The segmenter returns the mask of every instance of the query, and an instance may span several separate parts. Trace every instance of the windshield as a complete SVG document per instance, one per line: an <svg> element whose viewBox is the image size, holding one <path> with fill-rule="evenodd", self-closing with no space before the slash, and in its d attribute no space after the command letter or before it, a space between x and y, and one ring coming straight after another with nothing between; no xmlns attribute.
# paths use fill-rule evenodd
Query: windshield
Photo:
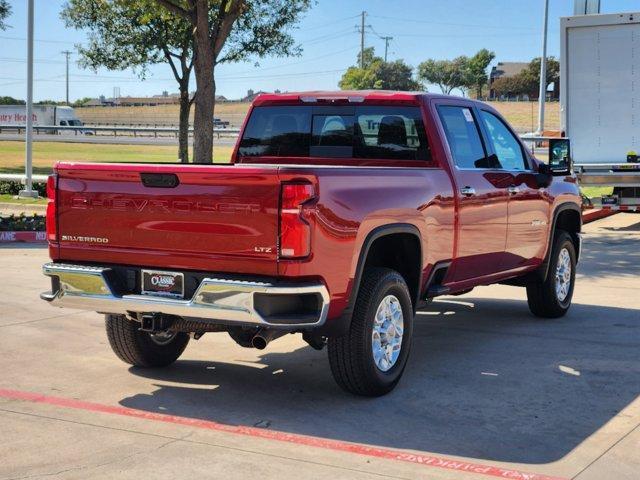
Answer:
<svg viewBox="0 0 640 480"><path fill-rule="evenodd" d="M421 113L419 107L366 106L354 107L269 106L254 108L242 137L239 148L239 156L311 157L419 160L430 160L430 154Z"/></svg>

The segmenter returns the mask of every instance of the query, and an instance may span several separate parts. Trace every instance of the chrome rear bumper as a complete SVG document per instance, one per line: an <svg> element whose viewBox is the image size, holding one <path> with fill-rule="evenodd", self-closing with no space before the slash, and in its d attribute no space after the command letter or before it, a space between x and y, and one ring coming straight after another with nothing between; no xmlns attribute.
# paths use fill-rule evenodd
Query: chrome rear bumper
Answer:
<svg viewBox="0 0 640 480"><path fill-rule="evenodd" d="M196 290L191 299L177 299L147 295L131 294L119 295L115 293L107 277L108 267L48 263L43 266L44 275L58 278L56 291L42 293L40 297L55 306L117 314L159 313L187 318L207 319L213 322L265 326L285 329L320 326L326 321L329 305L329 295L326 287L322 284L276 284L253 281L240 281L211 278L205 278ZM314 297L313 303L318 307L310 311L306 309L298 315L293 312L287 313L284 318L262 313L256 304L264 305L277 296L280 301L290 299L295 302L304 297L308 299ZM260 302L256 302L256 295L260 295Z"/></svg>

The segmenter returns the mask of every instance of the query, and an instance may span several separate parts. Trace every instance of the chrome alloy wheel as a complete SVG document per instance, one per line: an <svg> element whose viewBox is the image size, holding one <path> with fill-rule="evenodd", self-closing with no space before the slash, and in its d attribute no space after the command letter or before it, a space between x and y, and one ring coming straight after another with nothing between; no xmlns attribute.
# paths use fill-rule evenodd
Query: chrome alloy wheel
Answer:
<svg viewBox="0 0 640 480"><path fill-rule="evenodd" d="M563 248L559 254L555 275L555 286L557 298L560 302L564 302L568 295L571 287L571 258L569 252L566 248Z"/></svg>
<svg viewBox="0 0 640 480"><path fill-rule="evenodd" d="M170 331L166 330L166 331L154 333L149 333L149 336L154 343L158 345L163 346L171 343L177 334L178 333L174 331Z"/></svg>
<svg viewBox="0 0 640 480"><path fill-rule="evenodd" d="M378 369L385 372L391 369L399 358L402 342L404 325L402 307L397 297L393 295L387 295L381 302L376 312L372 334L372 348L374 361Z"/></svg>

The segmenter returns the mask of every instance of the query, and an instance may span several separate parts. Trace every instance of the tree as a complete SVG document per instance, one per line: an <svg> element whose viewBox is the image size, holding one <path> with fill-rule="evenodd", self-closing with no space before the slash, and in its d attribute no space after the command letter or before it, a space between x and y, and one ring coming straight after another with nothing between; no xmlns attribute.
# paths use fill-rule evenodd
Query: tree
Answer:
<svg viewBox="0 0 640 480"><path fill-rule="evenodd" d="M0 96L0 105L24 105L27 103L23 100L20 100L10 96Z"/></svg>
<svg viewBox="0 0 640 480"><path fill-rule="evenodd" d="M399 90L405 91L410 90L418 90L422 88L421 84L413 79L413 69L402 60L397 60L393 62L385 62L382 58L375 56L375 52L373 47L369 47L364 50L363 55L363 68L355 66L349 67L339 82L339 87L344 90L352 89L355 90L366 89ZM358 66L360 63L360 53L358 56Z"/></svg>
<svg viewBox="0 0 640 480"><path fill-rule="evenodd" d="M5 30L9 27L8 26L4 21L11 13L11 7L7 1L8 0L0 0L0 30Z"/></svg>
<svg viewBox="0 0 640 480"><path fill-rule="evenodd" d="M530 82L521 74L507 77L500 77L494 80L491 87L498 95L503 95L509 97L516 95L530 95L532 87Z"/></svg>
<svg viewBox="0 0 640 480"><path fill-rule="evenodd" d="M102 67L112 70L124 70L131 67L136 70L140 78L144 79L150 65L167 62L179 86L180 100L179 114L178 155L182 162L188 162L189 116L192 101L189 97L189 83L193 65L193 52L192 25L187 21L158 8L152 0L69 0L64 7L61 15L67 26L79 29L85 29L91 32L87 46L76 46L81 56L80 65L95 70Z"/></svg>
<svg viewBox="0 0 640 480"><path fill-rule="evenodd" d="M530 84L532 91L534 92L538 92L539 86L540 74L541 58L537 57L530 62L527 68L521 74ZM550 84L559 82L559 74L560 66L558 60L551 56L547 57L546 72L546 81L545 90ZM537 96L539 94L535 93L533 96Z"/></svg>
<svg viewBox="0 0 640 480"><path fill-rule="evenodd" d="M537 98L539 94L540 64L542 60L538 57L533 59L525 69L518 74L508 77L503 77L496 79L490 87L500 95L512 96L510 95L526 95L530 98ZM546 87L555 82L559 82L559 62L553 57L547 57Z"/></svg>
<svg viewBox="0 0 640 480"><path fill-rule="evenodd" d="M62 106L66 105L66 102L62 101L57 101L48 99L44 99L33 103L35 104L33 105L47 105Z"/></svg>
<svg viewBox="0 0 640 480"><path fill-rule="evenodd" d="M212 163L213 143L213 116L215 105L215 67L222 62L237 62L255 56L261 58L268 55L285 56L298 54L301 50L294 45L294 41L288 30L310 6L312 0L154 0L160 5L176 16L189 22L191 26L194 50L194 64L197 89L195 97L194 126L194 163Z"/></svg>
<svg viewBox="0 0 640 480"><path fill-rule="evenodd" d="M488 80L487 69L489 65L495 57L495 53L486 49L481 49L472 57L468 60L467 64L465 86L470 89L475 89L476 93L476 98L481 98L482 94L482 88L486 85Z"/></svg>
<svg viewBox="0 0 640 480"><path fill-rule="evenodd" d="M72 106L75 107L80 107L84 106L93 99L90 97L84 97L79 99L78 99L72 103Z"/></svg>
<svg viewBox="0 0 640 480"><path fill-rule="evenodd" d="M461 56L451 60L439 60L429 59L421 63L418 67L418 78L429 83L438 85L444 94L449 94L456 88L462 89L467 87L469 82L467 72L469 58L465 56Z"/></svg>

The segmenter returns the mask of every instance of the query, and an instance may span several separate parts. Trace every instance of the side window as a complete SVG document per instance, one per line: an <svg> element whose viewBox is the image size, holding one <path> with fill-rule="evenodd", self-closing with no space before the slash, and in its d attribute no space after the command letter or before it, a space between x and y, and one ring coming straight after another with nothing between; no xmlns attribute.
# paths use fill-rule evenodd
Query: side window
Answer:
<svg viewBox="0 0 640 480"><path fill-rule="evenodd" d="M517 139L500 119L493 114L482 109L480 114L494 151L502 167L507 170L524 170L528 169L524 154L521 145Z"/></svg>
<svg viewBox="0 0 640 480"><path fill-rule="evenodd" d="M363 107L357 107L357 122L355 126L356 140L354 158L414 160L430 160L430 153L420 109L416 107Z"/></svg>
<svg viewBox="0 0 640 480"><path fill-rule="evenodd" d="M457 166L461 168L471 169L476 168L485 168L485 158L486 156L479 132L472 113L470 109L466 107L442 105L438 107L438 112L443 125L452 156Z"/></svg>
<svg viewBox="0 0 640 480"><path fill-rule="evenodd" d="M297 107L277 106L275 107L256 107L253 111L244 132L239 148L240 156L274 156L309 157L310 108L306 107Z"/></svg>
<svg viewBox="0 0 640 480"><path fill-rule="evenodd" d="M67 126L67 121L63 120L60 121L60 126Z"/></svg>

